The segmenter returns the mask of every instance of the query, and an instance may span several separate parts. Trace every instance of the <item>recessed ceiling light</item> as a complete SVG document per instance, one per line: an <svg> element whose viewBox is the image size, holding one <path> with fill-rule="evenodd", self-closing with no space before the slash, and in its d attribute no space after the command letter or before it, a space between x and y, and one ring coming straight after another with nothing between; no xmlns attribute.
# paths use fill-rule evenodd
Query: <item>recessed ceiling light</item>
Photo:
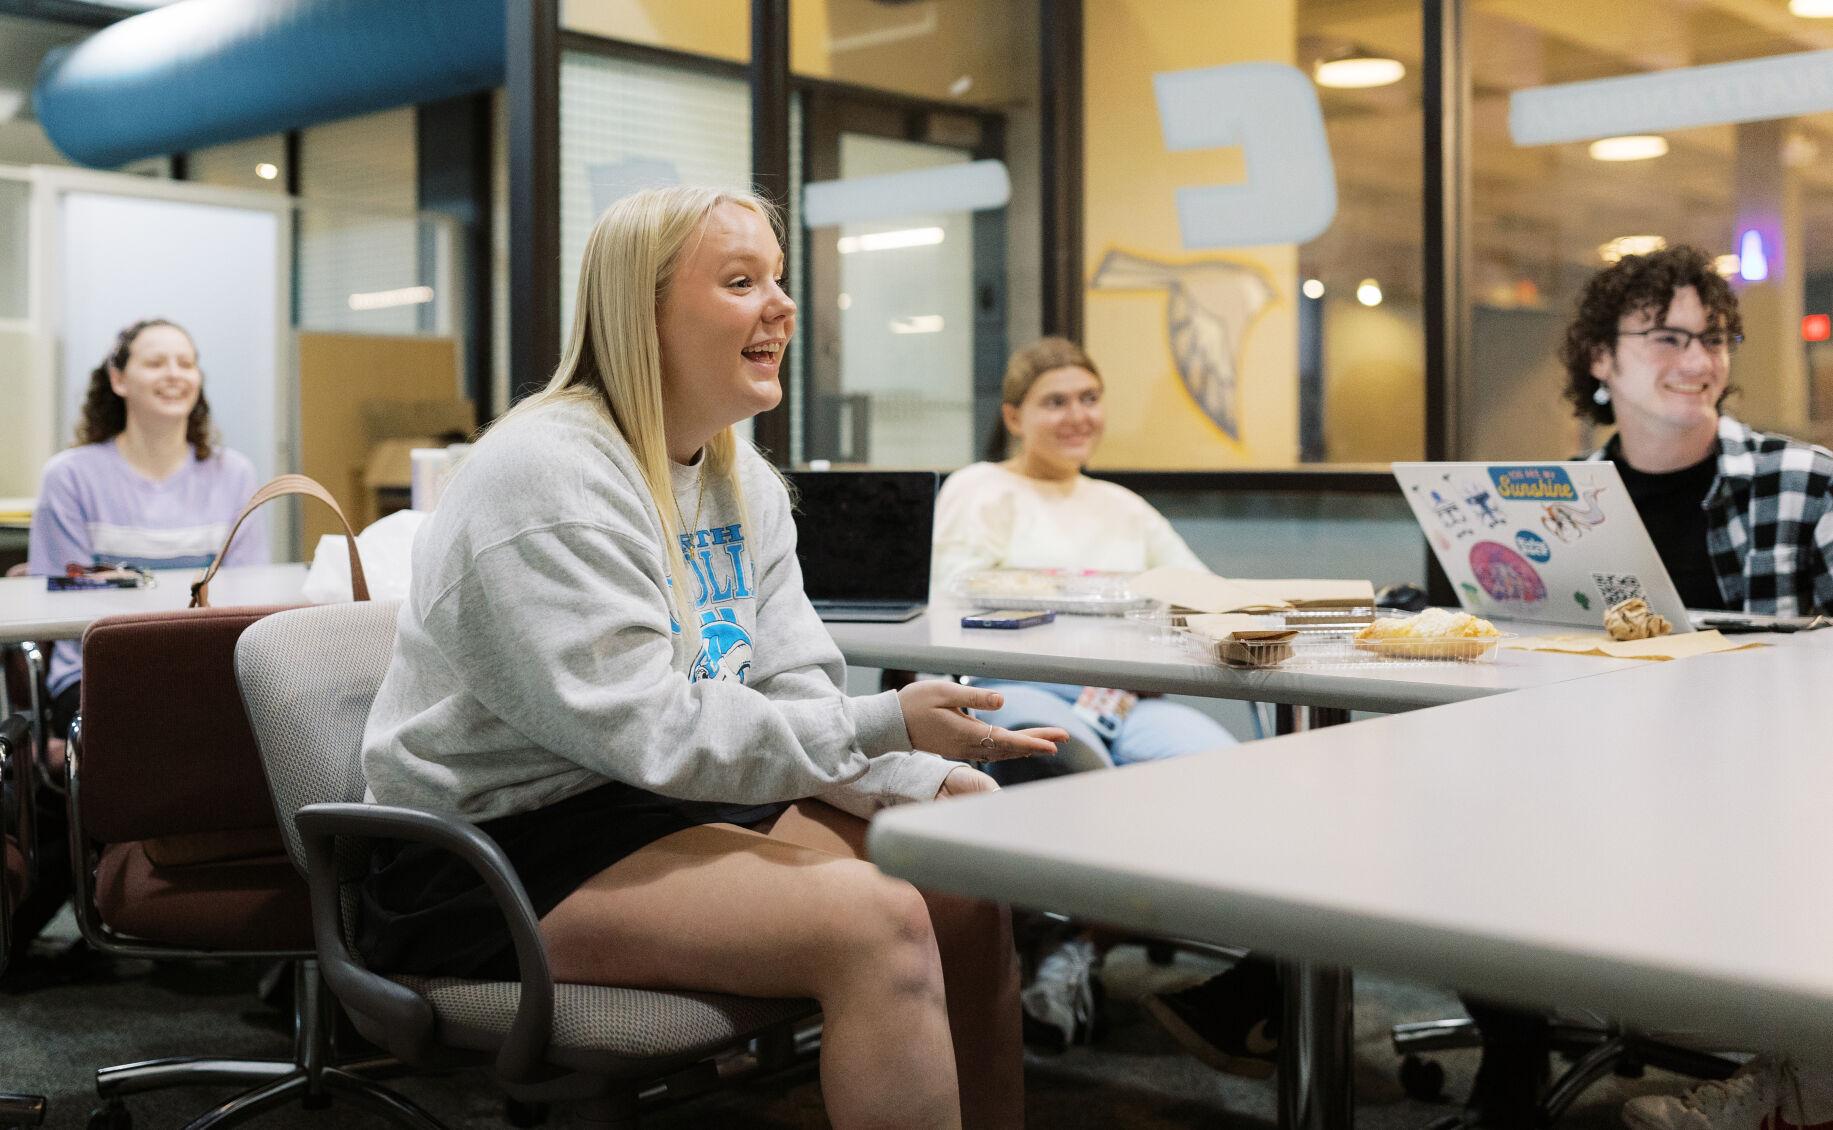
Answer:
<svg viewBox="0 0 1833 1130"><path fill-rule="evenodd" d="M267 162L260 162L255 167L255 172L258 177L265 180L275 180L278 176L279 170L275 164Z"/></svg>
<svg viewBox="0 0 1833 1130"><path fill-rule="evenodd" d="M1588 150L1590 156L1595 160L1611 162L1637 161L1661 157L1669 151L1669 145L1664 137L1657 135L1626 135L1599 139L1591 143Z"/></svg>
<svg viewBox="0 0 1833 1130"><path fill-rule="evenodd" d="M1356 292L1357 299L1363 306L1372 307L1379 305L1383 299L1383 293L1376 279L1366 277L1358 286Z"/></svg>
<svg viewBox="0 0 1833 1130"><path fill-rule="evenodd" d="M1807 18L1833 18L1833 0L1790 0L1789 7L1790 13L1798 17Z"/></svg>
<svg viewBox="0 0 1833 1130"><path fill-rule="evenodd" d="M1715 272L1723 277L1730 277L1739 274L1740 268L1740 256L1734 252L1719 255L1715 257L1713 263Z"/></svg>
<svg viewBox="0 0 1833 1130"><path fill-rule="evenodd" d="M1305 297L1315 300L1321 298L1325 293L1325 287L1321 280L1314 278L1307 278L1302 285L1302 292Z"/></svg>
<svg viewBox="0 0 1833 1130"><path fill-rule="evenodd" d="M959 97L965 96L973 87L973 76L963 74L953 81L948 88L949 92L952 96Z"/></svg>
<svg viewBox="0 0 1833 1130"><path fill-rule="evenodd" d="M1314 68L1314 79L1320 86L1343 89L1359 89L1389 85L1399 81L1406 74L1404 65L1398 60L1355 48L1350 54L1317 61Z"/></svg>

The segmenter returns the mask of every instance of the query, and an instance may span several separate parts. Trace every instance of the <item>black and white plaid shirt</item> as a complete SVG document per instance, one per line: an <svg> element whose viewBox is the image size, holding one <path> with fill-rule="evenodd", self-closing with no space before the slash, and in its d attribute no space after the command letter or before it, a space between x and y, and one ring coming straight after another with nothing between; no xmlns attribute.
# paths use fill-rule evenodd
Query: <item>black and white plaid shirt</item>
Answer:
<svg viewBox="0 0 1833 1130"><path fill-rule="evenodd" d="M1718 474L1702 503L1708 518L1707 547L1720 592L1731 606L1750 612L1783 615L1833 614L1833 451L1779 435L1755 431L1728 415L1720 415L1718 426ZM1593 461L1606 458L1602 447L1585 457Z"/></svg>

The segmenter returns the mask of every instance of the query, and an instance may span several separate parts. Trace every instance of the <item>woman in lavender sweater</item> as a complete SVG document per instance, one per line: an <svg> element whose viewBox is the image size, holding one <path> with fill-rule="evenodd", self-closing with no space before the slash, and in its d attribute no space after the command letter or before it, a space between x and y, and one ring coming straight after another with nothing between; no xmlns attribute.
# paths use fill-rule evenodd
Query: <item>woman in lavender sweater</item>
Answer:
<svg viewBox="0 0 1833 1130"><path fill-rule="evenodd" d="M62 575L67 564L126 564L144 568L203 568L212 561L237 514L259 486L251 460L216 442L195 345L185 329L160 318L133 323L121 331L105 359L93 370L76 435L78 445L53 457L46 465L30 531L28 570L34 576ZM59 642L53 652L48 681L53 702L53 731L61 736L77 709L81 655L76 642ZM244 526L226 564L264 563L268 555L266 531L257 514Z"/></svg>

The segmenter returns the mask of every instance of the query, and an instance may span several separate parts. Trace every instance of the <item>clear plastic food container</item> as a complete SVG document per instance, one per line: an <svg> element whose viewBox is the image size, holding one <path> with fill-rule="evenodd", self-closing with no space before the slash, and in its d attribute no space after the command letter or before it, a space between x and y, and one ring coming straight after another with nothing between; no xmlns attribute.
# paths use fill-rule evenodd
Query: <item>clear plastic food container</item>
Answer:
<svg viewBox="0 0 1833 1130"><path fill-rule="evenodd" d="M985 570L960 577L948 587L951 594L973 607L1038 610L1047 609L1070 614L1116 615L1148 606L1150 602L1130 589L1131 573L1036 569Z"/></svg>

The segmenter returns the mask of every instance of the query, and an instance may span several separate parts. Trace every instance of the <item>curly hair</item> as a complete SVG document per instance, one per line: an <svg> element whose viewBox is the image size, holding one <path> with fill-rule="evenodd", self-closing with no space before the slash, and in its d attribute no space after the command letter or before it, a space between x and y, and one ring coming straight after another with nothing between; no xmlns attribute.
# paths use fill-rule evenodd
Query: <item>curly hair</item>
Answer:
<svg viewBox="0 0 1833 1130"><path fill-rule="evenodd" d="M1104 379L1093 361L1080 345L1064 337L1046 336L1020 348L1011 355L1002 381L1001 394L1002 404L1019 406L1035 383L1043 374L1061 368L1077 368L1085 370L1104 383ZM997 461L1005 457L1008 449L1008 435L1002 419L995 419L985 448L987 460Z"/></svg>
<svg viewBox="0 0 1833 1130"><path fill-rule="evenodd" d="M1660 318L1668 309L1678 288L1693 287L1706 311L1708 327L1739 336L1743 326L1736 295L1715 269L1711 258L1693 247L1681 245L1644 255L1628 255L1590 278L1584 289L1558 355L1568 374L1564 396L1573 406L1574 414L1601 426L1615 423L1613 405L1596 403L1593 396L1601 384L1591 373L1592 362L1603 352L1615 352L1620 318L1642 311ZM1728 384L1725 395L1735 391Z"/></svg>
<svg viewBox="0 0 1833 1130"><path fill-rule="evenodd" d="M111 350L92 372L76 433L76 443L83 444L106 442L125 430L127 419L126 401L113 389L109 369L123 370L130 356L133 343L143 331L158 326L168 326L190 337L184 328L167 319L153 318L136 322L121 330ZM207 400L200 385L197 399L187 419L185 437L199 461L210 458L216 438Z"/></svg>

